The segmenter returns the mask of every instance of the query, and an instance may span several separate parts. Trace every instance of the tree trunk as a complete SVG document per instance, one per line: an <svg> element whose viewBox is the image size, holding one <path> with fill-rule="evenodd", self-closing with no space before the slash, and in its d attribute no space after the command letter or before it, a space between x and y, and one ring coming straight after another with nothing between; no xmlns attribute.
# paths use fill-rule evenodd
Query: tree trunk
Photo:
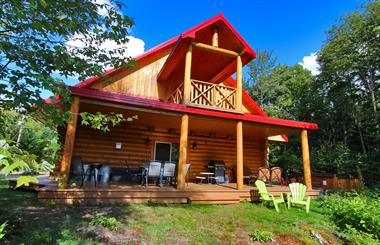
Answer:
<svg viewBox="0 0 380 245"><path fill-rule="evenodd" d="M362 131L360 122L357 120L355 116L354 117L355 123L357 127L360 139L362 150L362 152L365 158L367 158L367 151L365 146L365 142L364 140Z"/></svg>
<svg viewBox="0 0 380 245"><path fill-rule="evenodd" d="M343 140L345 145L347 145L347 132L345 120L343 120Z"/></svg>

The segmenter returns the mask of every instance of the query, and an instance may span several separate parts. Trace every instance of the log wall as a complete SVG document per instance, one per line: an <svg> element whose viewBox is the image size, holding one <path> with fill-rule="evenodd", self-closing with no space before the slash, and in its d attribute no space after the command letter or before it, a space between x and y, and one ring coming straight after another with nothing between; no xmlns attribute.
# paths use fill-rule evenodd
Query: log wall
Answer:
<svg viewBox="0 0 380 245"><path fill-rule="evenodd" d="M114 128L109 132L105 133L82 126L78 126L74 149L74 155L81 156L83 163L90 163L98 162L113 166L125 166L127 162L129 167L140 167L142 162L150 160L154 158L154 145L155 141L179 143L179 132L146 128L138 127L122 127ZM211 136L189 135L188 144L189 159L191 166L188 179L191 180L202 171L210 171L207 167L209 160L223 160L228 168L227 172L231 181L235 181L236 167L236 138L219 137L215 135ZM244 164L245 172L256 172L258 167L265 165L264 153L264 142L256 142L244 140ZM122 142L122 150L115 150L115 142ZM195 150L193 144L196 144Z"/></svg>

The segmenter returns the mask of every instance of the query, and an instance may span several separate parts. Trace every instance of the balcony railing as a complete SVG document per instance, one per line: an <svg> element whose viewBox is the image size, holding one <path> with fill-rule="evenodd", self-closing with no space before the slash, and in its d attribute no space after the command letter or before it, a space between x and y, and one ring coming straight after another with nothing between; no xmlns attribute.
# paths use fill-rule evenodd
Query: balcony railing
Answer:
<svg viewBox="0 0 380 245"><path fill-rule="evenodd" d="M236 88L196 80L191 80L190 99L189 104L197 105L205 107L212 107L220 109L231 110L236 110ZM171 95L167 101L180 104L183 100L183 82Z"/></svg>

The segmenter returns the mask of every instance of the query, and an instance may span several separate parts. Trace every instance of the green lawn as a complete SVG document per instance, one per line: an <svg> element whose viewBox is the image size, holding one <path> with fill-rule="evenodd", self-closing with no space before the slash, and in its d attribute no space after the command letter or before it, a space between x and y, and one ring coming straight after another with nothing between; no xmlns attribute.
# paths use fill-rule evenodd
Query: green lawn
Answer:
<svg viewBox="0 0 380 245"><path fill-rule="evenodd" d="M256 229L273 232L275 241L269 244L318 244L317 240L311 236L311 230L318 232L326 239L336 244L341 243L334 234L335 229L326 216L322 214L317 202L313 201L310 214L306 214L304 209L293 208L288 210L281 206L281 214L276 213L273 208L247 202L236 205L162 205L154 204L142 205L82 206L46 205L39 204L34 193L13 190L9 190L3 181L0 185L0 223L9 220L5 244L95 244L103 240L94 240L94 236L81 232L81 228L89 227L95 216L115 217L117 221L117 231L101 227L95 221L95 227L99 226L100 229L125 244L131 241L135 244L251 244L249 234Z"/></svg>

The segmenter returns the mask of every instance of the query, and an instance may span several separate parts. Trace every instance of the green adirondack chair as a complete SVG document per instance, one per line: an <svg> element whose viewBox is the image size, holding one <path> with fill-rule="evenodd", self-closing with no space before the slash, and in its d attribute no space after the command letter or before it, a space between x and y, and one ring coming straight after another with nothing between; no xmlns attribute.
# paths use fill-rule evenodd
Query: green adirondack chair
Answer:
<svg viewBox="0 0 380 245"><path fill-rule="evenodd" d="M291 204L305 205L306 207L306 213L308 213L310 208L310 195L309 197L305 197L306 192L306 188L307 189L305 185L301 183L293 183L289 184L289 185L291 192L292 193L287 193L288 210L289 208L290 210Z"/></svg>
<svg viewBox="0 0 380 245"><path fill-rule="evenodd" d="M274 205L277 212L280 212L278 205L280 203L284 203L285 207L286 207L284 198L282 194L282 192L279 198L275 198L273 194L268 192L264 182L260 180L256 180L255 184L258 190L259 190L260 200L263 201L269 202L273 202Z"/></svg>

